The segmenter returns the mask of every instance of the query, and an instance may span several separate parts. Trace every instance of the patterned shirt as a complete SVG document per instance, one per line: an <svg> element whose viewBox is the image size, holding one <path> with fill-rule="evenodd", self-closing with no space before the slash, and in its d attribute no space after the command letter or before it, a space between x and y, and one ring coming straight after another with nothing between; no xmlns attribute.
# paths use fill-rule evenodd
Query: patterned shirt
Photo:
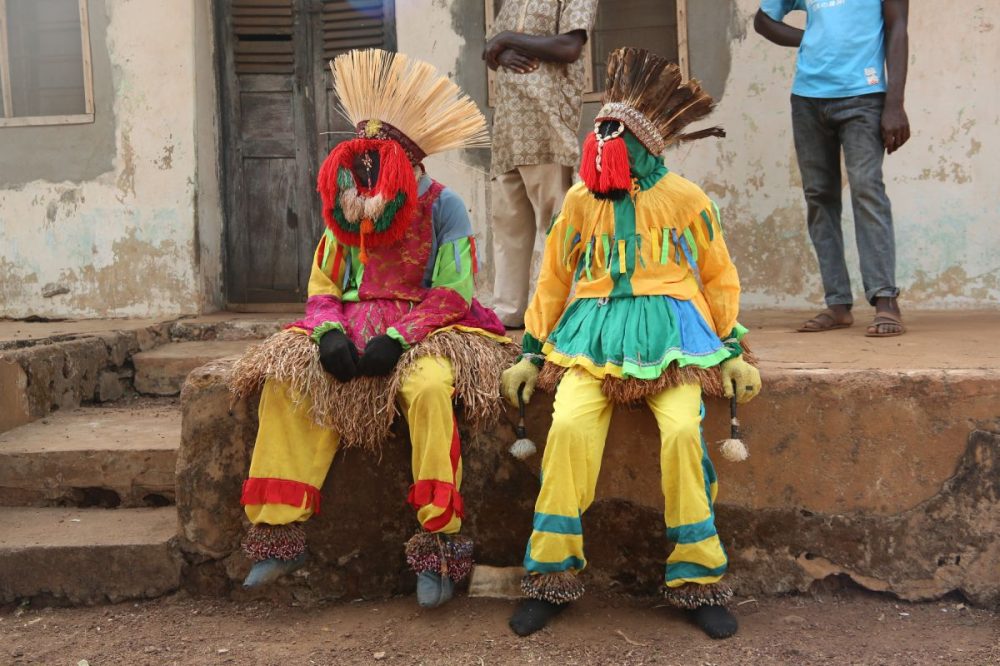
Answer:
<svg viewBox="0 0 1000 666"><path fill-rule="evenodd" d="M586 82L584 57L573 63L542 62L533 73L519 74L500 67L495 76L496 101L494 118L492 171L494 175L503 174L519 166L555 163L575 167L579 160L578 131L581 117L582 99ZM540 36L553 36L579 30L589 33L594 23L598 0L505 0L496 19L492 36L506 30Z"/></svg>

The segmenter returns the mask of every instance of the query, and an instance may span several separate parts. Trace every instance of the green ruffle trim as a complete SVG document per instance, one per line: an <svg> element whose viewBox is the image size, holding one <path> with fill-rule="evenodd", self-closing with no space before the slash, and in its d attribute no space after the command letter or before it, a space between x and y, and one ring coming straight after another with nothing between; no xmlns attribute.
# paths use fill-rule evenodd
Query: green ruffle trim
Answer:
<svg viewBox="0 0 1000 666"><path fill-rule="evenodd" d="M730 354L729 358L735 358L743 355L744 351L741 342L744 336L748 333L748 329L737 322L731 332L722 340Z"/></svg>
<svg viewBox="0 0 1000 666"><path fill-rule="evenodd" d="M704 369L709 369L717 366L733 357L729 349L725 347L707 356L691 356L678 349L671 349L657 362L650 364L637 364L627 360L620 365L609 362L601 364L584 354L568 355L552 349L546 358L553 363L565 367L580 365L586 368L599 371L603 370L604 374L617 377L656 380L674 363L681 368L692 366Z"/></svg>
<svg viewBox="0 0 1000 666"><path fill-rule="evenodd" d="M310 336L311 339L318 345L323 335L328 332L334 330L338 330L346 334L346 331L342 323L329 321L321 324L314 329Z"/></svg>
<svg viewBox="0 0 1000 666"><path fill-rule="evenodd" d="M399 331L395 327L391 327L387 329L385 334L392 339L398 342L402 347L404 351L408 350L412 346L405 339Z"/></svg>
<svg viewBox="0 0 1000 666"><path fill-rule="evenodd" d="M522 353L518 360L528 358L536 367L540 368L544 365L543 343L526 331L523 336L522 341Z"/></svg>
<svg viewBox="0 0 1000 666"><path fill-rule="evenodd" d="M709 369L733 357L734 349L725 345L691 302L664 296L636 296L632 297L601 299L578 299L570 304L544 348L547 361L563 367L582 366L595 375L648 380L658 379L671 365ZM745 331L741 326L732 338L735 345Z"/></svg>

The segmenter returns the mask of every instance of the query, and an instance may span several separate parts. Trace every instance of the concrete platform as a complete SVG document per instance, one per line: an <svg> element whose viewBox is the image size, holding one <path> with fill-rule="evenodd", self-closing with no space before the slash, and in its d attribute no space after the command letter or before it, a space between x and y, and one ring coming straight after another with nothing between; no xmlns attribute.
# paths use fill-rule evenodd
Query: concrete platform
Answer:
<svg viewBox="0 0 1000 666"><path fill-rule="evenodd" d="M794 330L815 312L748 310L741 315L741 322L751 330L751 343L765 370L882 370L898 372L963 369L1000 370L1000 347L996 344L1000 331L1000 311L931 311L903 312L908 333L890 338L867 338L864 334L874 312L871 307L854 307L855 323L853 327L821 333L799 333Z"/></svg>
<svg viewBox="0 0 1000 666"><path fill-rule="evenodd" d="M792 332L809 313L749 312L742 319L751 329L751 345L760 358L765 391L739 411L751 459L734 465L715 454L715 442L728 435L728 407L722 400L708 399L705 434L720 474L717 524L730 556L732 580L743 594L777 594L804 590L827 576L847 576L866 587L908 599L932 599L957 591L977 604L1000 605L1000 359L993 340L1000 329L1000 313L916 313L906 317L910 332L897 338L865 339L863 325L822 335ZM307 524L313 556L308 577L299 581L321 596L348 597L399 592L413 585L402 564L402 543L417 525L403 501L410 481L409 446L403 426L377 458L354 450L339 454L323 489L323 513ZM177 490L183 548L193 563L186 584L222 591L231 589L247 567L237 549L245 524L237 501L257 426L253 402L231 408L226 379L231 363L219 362L193 372L182 396L184 417ZM656 426L646 408L618 408L606 444L596 500L583 519L589 561L588 584L643 593L653 593L662 580L662 563L669 545L664 540ZM494 566L519 565L530 530L541 454L524 463L506 453L513 438L513 411L496 431L463 436L465 518L463 532L477 540L477 561ZM528 433L542 448L551 419L552 396L541 394L529 405Z"/></svg>
<svg viewBox="0 0 1000 666"><path fill-rule="evenodd" d="M20 508L0 507L0 603L8 603L23 599L34 599L41 603L96 603L155 597L176 589L179 583L181 562L175 547L176 513L173 507L154 509L127 509L118 511L44 508Z"/></svg>
<svg viewBox="0 0 1000 666"><path fill-rule="evenodd" d="M135 354L132 358L135 368L135 389L142 394L165 396L178 395L188 374L197 367L221 358L240 355L251 342L247 340L225 341L184 342L167 344L152 350Z"/></svg>
<svg viewBox="0 0 1000 666"><path fill-rule="evenodd" d="M181 422L179 406L175 401L147 399L120 406L88 407L54 413L43 419L0 434L0 506L94 506L117 507L158 506L173 503L175 463L180 441Z"/></svg>
<svg viewBox="0 0 1000 666"><path fill-rule="evenodd" d="M155 326L163 321L147 319L103 319L81 320L43 321L34 322L18 320L0 319L0 349L28 343L56 339L60 340L117 331L137 331Z"/></svg>

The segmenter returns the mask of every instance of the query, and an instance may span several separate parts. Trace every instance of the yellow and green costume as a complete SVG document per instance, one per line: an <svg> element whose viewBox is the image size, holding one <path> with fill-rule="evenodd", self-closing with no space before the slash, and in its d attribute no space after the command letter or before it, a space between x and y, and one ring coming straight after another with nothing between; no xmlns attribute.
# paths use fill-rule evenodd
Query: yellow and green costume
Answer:
<svg viewBox="0 0 1000 666"><path fill-rule="evenodd" d="M545 367L541 379L557 385L553 419L542 461L542 487L536 502L533 527L524 562L528 574L522 586L526 596L561 604L579 597L583 590L574 574L586 566L581 518L593 500L613 404L642 400L652 409L658 423L666 537L675 544L666 562L666 596L683 607L722 602L730 592L718 584L727 569L727 557L715 529L713 505L718 482L701 433L703 385L719 390L719 364L742 354L740 342L747 330L737 323L740 285L723 237L718 207L695 184L672 172L630 132L623 133L631 174L631 193L619 199L599 198L582 183L572 188L550 230L537 289L527 314L522 357Z"/></svg>

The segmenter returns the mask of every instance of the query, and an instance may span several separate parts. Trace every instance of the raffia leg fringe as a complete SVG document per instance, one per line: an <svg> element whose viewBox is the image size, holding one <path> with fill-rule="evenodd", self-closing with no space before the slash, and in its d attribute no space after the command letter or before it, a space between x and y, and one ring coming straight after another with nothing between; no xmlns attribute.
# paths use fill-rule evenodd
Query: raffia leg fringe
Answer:
<svg viewBox="0 0 1000 666"><path fill-rule="evenodd" d="M526 597L556 604L562 604L578 600L584 593L585 589L583 583L575 572L568 571L554 573L527 575L521 579L521 591Z"/></svg>
<svg viewBox="0 0 1000 666"><path fill-rule="evenodd" d="M703 606L727 606L733 595L733 591L728 584L721 582L708 584L687 583L675 588L664 586L663 591L664 598L671 604L682 609L693 610Z"/></svg>
<svg viewBox="0 0 1000 666"><path fill-rule="evenodd" d="M413 571L418 574L429 571L450 577L456 584L469 575L473 565L473 539L459 535L447 535L424 532L420 532L413 535L405 544L406 561Z"/></svg>
<svg viewBox="0 0 1000 666"><path fill-rule="evenodd" d="M281 560L293 560L306 551L306 544L305 530L299 522L285 525L274 525L260 524L251 526L242 543L243 551L251 561L257 562L273 558Z"/></svg>
<svg viewBox="0 0 1000 666"><path fill-rule="evenodd" d="M270 378L287 384L294 399L308 398L311 419L317 424L334 430L340 435L342 448L357 447L376 452L389 437L393 421L397 413L396 398L404 379L416 360L427 355L445 357L452 363L455 382L455 395L465 406L464 419L474 431L481 431L496 424L503 409L500 388L500 375L516 359L517 347L473 333L454 330L434 334L414 346L402 356L393 374L388 377L358 377L342 384L323 370L316 346L308 336L296 331L289 330L275 334L260 344L251 346L235 365L229 382L231 391L239 398L245 398L261 389L266 379Z"/></svg>

